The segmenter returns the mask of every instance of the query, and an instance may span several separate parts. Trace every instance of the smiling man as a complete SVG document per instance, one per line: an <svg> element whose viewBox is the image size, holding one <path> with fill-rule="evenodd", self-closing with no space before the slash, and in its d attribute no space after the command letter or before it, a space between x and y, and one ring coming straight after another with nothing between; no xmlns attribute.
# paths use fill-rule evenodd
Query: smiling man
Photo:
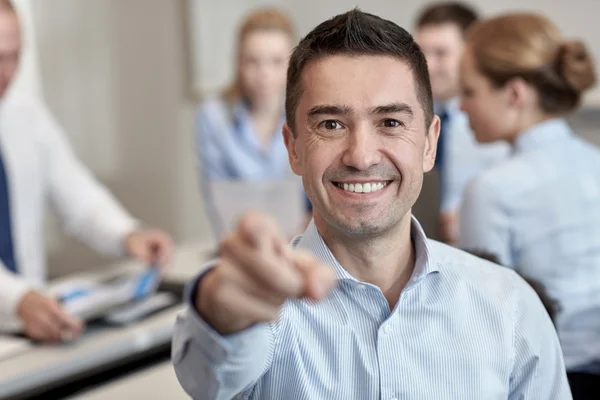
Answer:
<svg viewBox="0 0 600 400"><path fill-rule="evenodd" d="M290 60L286 98L287 123L283 132L293 170L301 177L314 208L314 222L288 248L277 226L268 217L253 212L243 217L237 229L222 242L221 257L190 284L187 294L189 305L178 318L173 343L173 362L182 387L196 399L365 399L571 399L560 349L552 323L535 292L515 273L426 238L410 211L421 189L424 171L430 170L434 163L440 118L434 116L431 91L425 58L410 34L393 23L355 9L321 24L302 40Z"/></svg>

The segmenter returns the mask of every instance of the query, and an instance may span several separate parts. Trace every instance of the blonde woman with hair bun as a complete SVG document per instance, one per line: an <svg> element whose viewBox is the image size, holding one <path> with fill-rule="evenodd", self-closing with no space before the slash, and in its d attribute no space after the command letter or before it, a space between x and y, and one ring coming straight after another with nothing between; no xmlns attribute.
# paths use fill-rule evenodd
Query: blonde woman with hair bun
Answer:
<svg viewBox="0 0 600 400"><path fill-rule="evenodd" d="M506 141L512 145L512 157L478 176L468 184L461 213L459 242L462 248L477 249L497 255L502 264L516 269L542 283L550 296L560 303L560 312L555 319L575 399L600 397L600 352L600 151L577 137L564 118L579 107L584 92L596 83L594 62L583 42L564 38L556 26L543 16L523 13L503 15L480 22L470 29L461 66L462 108L467 114L478 142ZM579 394L582 387L586 394Z"/></svg>

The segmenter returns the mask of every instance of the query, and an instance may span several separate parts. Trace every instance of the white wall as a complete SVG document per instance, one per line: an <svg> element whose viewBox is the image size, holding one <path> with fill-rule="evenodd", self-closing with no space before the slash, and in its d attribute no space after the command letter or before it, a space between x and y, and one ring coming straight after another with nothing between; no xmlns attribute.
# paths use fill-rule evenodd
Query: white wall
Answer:
<svg viewBox="0 0 600 400"><path fill-rule="evenodd" d="M192 106L186 98L186 60L184 52L183 2L170 0L31 0L38 43L43 94L49 107L64 127L77 153L92 170L134 214L150 224L165 228L178 240L209 235L198 190L192 144ZM50 220L50 258L53 274L62 273L102 261L84 247L62 236L55 220Z"/></svg>

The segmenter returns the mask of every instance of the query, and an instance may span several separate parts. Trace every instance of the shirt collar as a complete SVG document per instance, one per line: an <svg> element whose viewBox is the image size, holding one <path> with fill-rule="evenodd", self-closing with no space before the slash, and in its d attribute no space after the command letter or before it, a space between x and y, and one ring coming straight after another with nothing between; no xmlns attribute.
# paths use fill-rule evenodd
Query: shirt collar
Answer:
<svg viewBox="0 0 600 400"><path fill-rule="evenodd" d="M514 146L515 152L520 152L534 149L555 143L571 136L572 135L572 131L567 122L563 119L558 118L544 121L537 124L528 129L519 135L515 141Z"/></svg>
<svg viewBox="0 0 600 400"><path fill-rule="evenodd" d="M297 247L311 251L318 260L333 269L337 279L342 281L347 280L358 282L358 280L352 276L342 267L330 250L319 233L312 219L303 235L293 242L297 243ZM433 260L426 236L421 226L414 216L411 219L411 237L415 250L415 264L413 273L408 285L424 278L428 274L439 271L439 266L437 262Z"/></svg>

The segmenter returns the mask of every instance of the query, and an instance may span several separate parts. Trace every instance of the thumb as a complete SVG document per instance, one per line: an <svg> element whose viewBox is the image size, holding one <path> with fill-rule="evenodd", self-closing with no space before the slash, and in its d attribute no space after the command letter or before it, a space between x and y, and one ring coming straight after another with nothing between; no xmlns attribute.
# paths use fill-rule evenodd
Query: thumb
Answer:
<svg viewBox="0 0 600 400"><path fill-rule="evenodd" d="M335 275L332 269L324 266L309 252L302 250L297 250L292 252L293 265L304 275L304 296L316 300L320 300L326 297L329 292L337 283Z"/></svg>
<svg viewBox="0 0 600 400"><path fill-rule="evenodd" d="M146 263L151 263L153 256L152 249L148 242L144 240L140 240L133 245L131 249L131 253L133 257L137 259Z"/></svg>

